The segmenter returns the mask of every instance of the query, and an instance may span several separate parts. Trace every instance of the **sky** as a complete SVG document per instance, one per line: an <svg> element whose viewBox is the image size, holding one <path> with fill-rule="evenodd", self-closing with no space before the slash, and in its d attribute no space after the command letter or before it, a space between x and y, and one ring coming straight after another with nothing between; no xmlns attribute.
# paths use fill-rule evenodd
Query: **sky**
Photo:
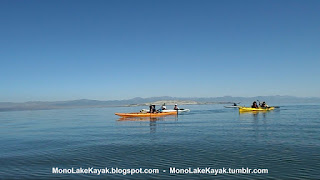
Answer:
<svg viewBox="0 0 320 180"><path fill-rule="evenodd" d="M119 0L69 0L65 1L47 0L31 0L27 1L9 0L0 0L0 102L48 101L82 99L110 100L162 96L185 97L253 96L288 95L303 97L320 97L320 1L316 0L303 1L299 0L262 0L258 1L252 0Z"/></svg>

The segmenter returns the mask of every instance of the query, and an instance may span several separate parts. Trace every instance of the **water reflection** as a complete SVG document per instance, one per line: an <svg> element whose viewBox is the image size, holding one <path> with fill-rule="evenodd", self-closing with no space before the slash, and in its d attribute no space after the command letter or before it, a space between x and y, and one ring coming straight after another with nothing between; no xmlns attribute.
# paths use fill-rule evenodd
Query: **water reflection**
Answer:
<svg viewBox="0 0 320 180"><path fill-rule="evenodd" d="M250 132L252 132L252 136L256 142L263 140L264 138L261 137L265 137L268 135L267 133L268 119L266 119L272 117L272 116L270 111L266 111L264 112L239 112L239 120L242 122L240 123L247 124L249 128L250 126Z"/></svg>
<svg viewBox="0 0 320 180"><path fill-rule="evenodd" d="M270 111L239 111L240 116L242 114L264 114L272 112Z"/></svg>
<svg viewBox="0 0 320 180"><path fill-rule="evenodd" d="M119 122L125 123L126 122L131 122L135 121L140 122L145 122L139 125L144 126L145 126L147 121L148 123L149 121L150 133L154 133L156 132L156 128L158 123L156 122L167 121L178 121L178 116L167 116L165 117L122 117L117 120Z"/></svg>
<svg viewBox="0 0 320 180"><path fill-rule="evenodd" d="M268 113L271 113L268 111L262 112L258 112L254 111L252 112L239 112L239 116L240 120L251 120L253 118L254 121L258 121L259 117L263 117L262 118L265 122Z"/></svg>

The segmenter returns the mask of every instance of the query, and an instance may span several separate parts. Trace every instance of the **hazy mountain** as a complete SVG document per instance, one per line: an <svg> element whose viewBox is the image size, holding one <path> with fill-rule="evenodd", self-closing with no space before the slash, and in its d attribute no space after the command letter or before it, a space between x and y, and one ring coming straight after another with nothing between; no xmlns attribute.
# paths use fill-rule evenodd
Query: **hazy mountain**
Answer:
<svg viewBox="0 0 320 180"><path fill-rule="evenodd" d="M82 108L101 107L122 106L145 105L149 103L157 102L162 101L176 101L181 104L188 101L192 101L193 103L202 104L219 103L223 103L228 104L234 102L248 105L257 100L265 101L269 104L274 104L278 105L282 103L320 103L320 98L306 98L290 96L268 96L246 97L234 97L230 96L218 97L203 98L191 97L175 97L163 96L161 97L157 97L143 98L137 97L132 99L124 100L115 100L105 101L82 99L78 100L64 101L54 101L50 102L44 101L33 101L21 103L4 102L0 102L0 111L6 111L29 110L57 109L72 108Z"/></svg>

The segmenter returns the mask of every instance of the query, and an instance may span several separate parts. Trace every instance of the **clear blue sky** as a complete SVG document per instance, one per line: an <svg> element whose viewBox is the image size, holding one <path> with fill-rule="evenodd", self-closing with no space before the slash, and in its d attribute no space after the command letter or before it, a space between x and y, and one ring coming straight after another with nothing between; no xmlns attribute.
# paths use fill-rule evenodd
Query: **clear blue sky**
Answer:
<svg viewBox="0 0 320 180"><path fill-rule="evenodd" d="M58 1L54 0L36 1L0 0L0 101L67 100L84 98L101 100L124 99L136 97L168 96L187 97L245 96L268 95L320 96L320 0L249 1L243 0L226 1L204 0L200 1L176 0L120 0L82 1L76 0Z"/></svg>

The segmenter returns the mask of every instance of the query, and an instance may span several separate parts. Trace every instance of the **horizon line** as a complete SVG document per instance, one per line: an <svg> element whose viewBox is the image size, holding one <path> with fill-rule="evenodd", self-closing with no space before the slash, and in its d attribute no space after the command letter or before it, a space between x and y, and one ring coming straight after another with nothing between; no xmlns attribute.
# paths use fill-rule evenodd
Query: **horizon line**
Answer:
<svg viewBox="0 0 320 180"><path fill-rule="evenodd" d="M282 95L267 95L249 96L236 96L224 95L226 96L222 96L200 97L183 97L165 96L160 96L142 97L136 97L125 99L105 100L99 99L101 100L95 99L81 98L77 99L61 100L40 100L22 101L10 101L12 102L6 101L0 102L1 103L21 103L40 102L57 102L74 101L84 100L97 101L120 101L131 100L137 98L145 99L154 98L168 97L169 98L221 98L225 97L240 98L246 98L265 97L273 97L277 96L282 97L303 98L320 98L320 97L305 96L301 97L303 96Z"/></svg>

